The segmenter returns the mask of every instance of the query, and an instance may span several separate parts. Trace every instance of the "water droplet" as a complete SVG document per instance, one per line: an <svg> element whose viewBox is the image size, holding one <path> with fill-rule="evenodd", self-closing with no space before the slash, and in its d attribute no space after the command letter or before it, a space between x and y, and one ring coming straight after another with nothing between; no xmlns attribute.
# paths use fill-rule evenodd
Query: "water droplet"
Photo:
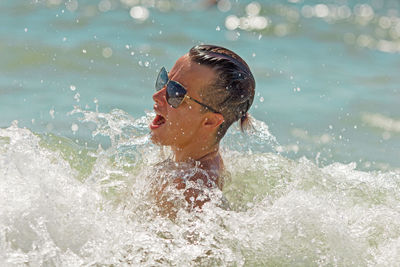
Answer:
<svg viewBox="0 0 400 267"><path fill-rule="evenodd" d="M71 91L75 91L76 90L76 86L74 85L70 85L70 89Z"/></svg>
<svg viewBox="0 0 400 267"><path fill-rule="evenodd" d="M216 31L220 31L220 26L217 26L216 29Z"/></svg>
<svg viewBox="0 0 400 267"><path fill-rule="evenodd" d="M129 54L132 56L135 54L133 51Z"/></svg>
<svg viewBox="0 0 400 267"><path fill-rule="evenodd" d="M80 100L80 94L78 93L77 92L74 96L74 98L76 101L77 102L81 101Z"/></svg>
<svg viewBox="0 0 400 267"><path fill-rule="evenodd" d="M256 53L252 53L252 57L256 57Z"/></svg>
<svg viewBox="0 0 400 267"><path fill-rule="evenodd" d="M108 58L112 56L113 52L111 48L109 47L107 47L103 49L102 52L103 57Z"/></svg>
<svg viewBox="0 0 400 267"><path fill-rule="evenodd" d="M50 115L53 120L55 117L54 113L55 115L55 110L54 109L50 109L49 112Z"/></svg>
<svg viewBox="0 0 400 267"><path fill-rule="evenodd" d="M82 53L86 54L88 52L84 49L83 48Z"/></svg>
<svg viewBox="0 0 400 267"><path fill-rule="evenodd" d="M73 123L71 126L71 130L73 131L73 134L77 133L75 132L78 131L79 128L77 124Z"/></svg>
<svg viewBox="0 0 400 267"><path fill-rule="evenodd" d="M248 16L254 16L258 15L261 9L261 5L257 2L251 2L251 3L247 5L245 9L246 9L246 14L247 12Z"/></svg>
<svg viewBox="0 0 400 267"><path fill-rule="evenodd" d="M24 31L27 32L28 30L28 28L24 28Z"/></svg>
<svg viewBox="0 0 400 267"><path fill-rule="evenodd" d="M264 102L264 98L263 97L259 97L261 98L259 99L261 103Z"/></svg>
<svg viewBox="0 0 400 267"><path fill-rule="evenodd" d="M231 4L229 0L220 0L219 2L218 0L217 8L222 12L226 12L230 10L231 8Z"/></svg>
<svg viewBox="0 0 400 267"><path fill-rule="evenodd" d="M225 27L229 30L234 30L240 25L240 21L238 17L234 15L229 15L231 16L226 17L225 22Z"/></svg>
<svg viewBox="0 0 400 267"><path fill-rule="evenodd" d="M146 20L149 16L149 10L145 7L139 6L135 6L130 9L130 16L135 19L141 21L142 21Z"/></svg>

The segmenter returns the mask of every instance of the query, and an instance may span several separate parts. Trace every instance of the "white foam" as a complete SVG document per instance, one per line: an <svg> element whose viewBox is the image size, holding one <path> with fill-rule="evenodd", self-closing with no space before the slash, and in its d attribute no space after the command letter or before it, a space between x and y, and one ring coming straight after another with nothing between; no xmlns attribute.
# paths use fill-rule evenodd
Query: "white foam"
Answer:
<svg viewBox="0 0 400 267"><path fill-rule="evenodd" d="M96 133L109 134L114 141L110 149L99 149L88 154L94 163L85 165L87 175L74 165L83 158L82 149L72 142L63 141L52 143L26 129L19 128L16 124L6 129L0 129L0 264L58 265L67 266L104 264L125 265L205 265L232 266L273 264L290 265L395 265L399 259L395 249L399 247L400 219L400 172L364 172L356 170L356 164L345 165L337 163L321 168L305 158L294 161L273 153L236 152L225 146L223 156L229 176L223 193L233 209L227 210L208 202L201 213L188 213L182 210L174 222L157 214L157 210L148 195L150 177L155 180L153 165L160 157L154 147L144 141L135 142L135 133L139 139L148 118L128 119L127 115L115 110L112 114L84 113L84 120L98 121ZM132 161L130 148L141 155ZM270 138L265 124L262 138ZM129 132L132 139L121 138Z"/></svg>

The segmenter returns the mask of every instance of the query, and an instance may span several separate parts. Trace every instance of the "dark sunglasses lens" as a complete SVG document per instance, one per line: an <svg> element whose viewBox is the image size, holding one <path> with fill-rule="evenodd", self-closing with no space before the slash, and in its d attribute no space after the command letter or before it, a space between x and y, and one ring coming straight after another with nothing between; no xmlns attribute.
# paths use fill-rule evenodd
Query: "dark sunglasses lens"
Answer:
<svg viewBox="0 0 400 267"><path fill-rule="evenodd" d="M156 90L158 91L162 89L168 81L168 74L164 67L163 67L160 71L157 78L155 86Z"/></svg>
<svg viewBox="0 0 400 267"><path fill-rule="evenodd" d="M174 81L170 81L168 84L167 88L166 97L168 104L170 104L172 107L177 108L182 102L187 92L186 89L182 88L184 87L178 83Z"/></svg>

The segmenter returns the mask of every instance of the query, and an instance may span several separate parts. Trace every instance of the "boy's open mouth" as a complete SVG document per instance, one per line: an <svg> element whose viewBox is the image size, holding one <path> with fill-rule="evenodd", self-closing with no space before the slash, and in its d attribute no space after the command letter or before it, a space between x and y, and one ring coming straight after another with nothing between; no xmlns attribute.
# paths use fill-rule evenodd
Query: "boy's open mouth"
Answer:
<svg viewBox="0 0 400 267"><path fill-rule="evenodd" d="M162 116L160 115L158 113L152 122L150 126L151 129L155 129L159 127L165 123L166 121L166 119Z"/></svg>

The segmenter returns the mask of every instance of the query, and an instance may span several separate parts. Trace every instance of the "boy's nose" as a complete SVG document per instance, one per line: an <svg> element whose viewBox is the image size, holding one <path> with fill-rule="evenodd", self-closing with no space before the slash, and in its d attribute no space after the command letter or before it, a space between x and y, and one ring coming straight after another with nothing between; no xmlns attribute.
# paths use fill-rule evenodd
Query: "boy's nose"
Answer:
<svg viewBox="0 0 400 267"><path fill-rule="evenodd" d="M156 103L157 105L161 105L166 103L166 89L165 87L160 90L154 93L152 99L153 97L153 99Z"/></svg>

